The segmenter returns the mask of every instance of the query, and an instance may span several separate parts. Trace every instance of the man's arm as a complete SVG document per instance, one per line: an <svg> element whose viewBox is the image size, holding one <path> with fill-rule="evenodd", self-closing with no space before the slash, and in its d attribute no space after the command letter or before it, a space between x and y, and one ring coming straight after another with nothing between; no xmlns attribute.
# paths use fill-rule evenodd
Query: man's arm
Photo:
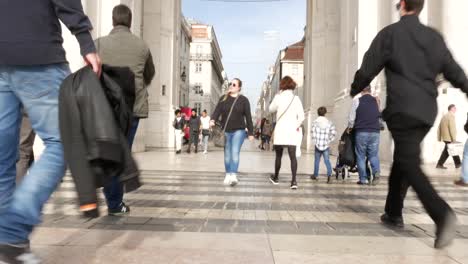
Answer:
<svg viewBox="0 0 468 264"><path fill-rule="evenodd" d="M334 140L336 136L336 128L334 124L331 124L330 131L330 133L329 138L330 142L334 141Z"/></svg>
<svg viewBox="0 0 468 264"><path fill-rule="evenodd" d="M143 77L145 85L149 85L153 79L155 75L155 68L151 52L149 50L147 59L146 61L144 70L143 75Z"/></svg>
<svg viewBox="0 0 468 264"><path fill-rule="evenodd" d="M360 69L356 73L352 84L350 93L353 97L358 94L371 83L371 82L383 69L385 65L388 60L391 53L391 49L390 40L388 34L387 29L385 29L380 32L373 41L369 49L364 56L362 64Z"/></svg>
<svg viewBox="0 0 468 264"><path fill-rule="evenodd" d="M449 133L453 143L457 141L457 131L455 118L453 115L449 120Z"/></svg>
<svg viewBox="0 0 468 264"><path fill-rule="evenodd" d="M353 102L351 110L349 115L348 124L348 128L353 128L355 123L356 117L356 113L357 109L359 106L359 99L355 98L357 99L353 99Z"/></svg>
<svg viewBox="0 0 468 264"><path fill-rule="evenodd" d="M82 5L80 0L51 0L55 8L55 11L59 19L60 19L76 38L80 46L80 52L87 64L92 66L94 73L95 71L99 76L101 72L101 61L99 57L96 53L96 49L90 32L93 28L91 23L87 16L84 13Z"/></svg>
<svg viewBox="0 0 468 264"><path fill-rule="evenodd" d="M80 0L51 0L55 8L56 13L58 17L65 25L77 39L80 45L81 51L81 55L84 56L91 53L95 53L96 49L90 32L93 28L91 23L87 16L84 13L82 5Z"/></svg>
<svg viewBox="0 0 468 264"><path fill-rule="evenodd" d="M450 51L444 41L444 60L442 70L444 76L454 87L459 88L466 94L468 94L468 80L464 71L454 59Z"/></svg>

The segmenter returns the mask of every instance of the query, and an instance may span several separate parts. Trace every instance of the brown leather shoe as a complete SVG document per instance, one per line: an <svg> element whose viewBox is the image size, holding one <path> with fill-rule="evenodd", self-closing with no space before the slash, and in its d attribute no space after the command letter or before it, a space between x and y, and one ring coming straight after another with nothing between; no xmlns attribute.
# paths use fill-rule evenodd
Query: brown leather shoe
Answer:
<svg viewBox="0 0 468 264"><path fill-rule="evenodd" d="M462 179L458 180L453 183L458 186L464 187L468 187L468 183L467 183Z"/></svg>
<svg viewBox="0 0 468 264"><path fill-rule="evenodd" d="M447 170L448 168L442 165L437 165L436 168L438 169L442 169Z"/></svg>

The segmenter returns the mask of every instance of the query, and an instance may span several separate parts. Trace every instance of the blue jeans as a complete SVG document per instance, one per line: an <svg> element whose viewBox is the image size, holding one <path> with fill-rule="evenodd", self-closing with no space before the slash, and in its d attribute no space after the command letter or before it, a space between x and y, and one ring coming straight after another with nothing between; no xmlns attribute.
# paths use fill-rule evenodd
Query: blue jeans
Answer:
<svg viewBox="0 0 468 264"><path fill-rule="evenodd" d="M0 148L1 152L0 159L0 243L21 243L26 242L35 225L40 223L41 213L43 206L54 191L64 175L66 167L64 158L63 149L60 138L58 114L58 100L60 86L62 82L70 73L68 64L51 64L53 65L29 66L0 66ZM18 156L18 149L21 119L21 103L28 114L33 129L44 142L45 149L40 159L35 162L28 173L17 187L15 186L16 176L15 164Z"/></svg>
<svg viewBox="0 0 468 264"><path fill-rule="evenodd" d="M465 144L463 156L462 167L462 178L465 183L468 183L468 139Z"/></svg>
<svg viewBox="0 0 468 264"><path fill-rule="evenodd" d="M225 143L224 153L225 159L225 167L226 173L238 173L239 164L240 158L240 151L247 134L245 130L238 130L234 132L225 132L225 138L226 142Z"/></svg>
<svg viewBox="0 0 468 264"><path fill-rule="evenodd" d="M103 188L103 190L106 200L109 209L117 209L122 205L123 201L124 192L123 187L119 180L118 175L112 178L111 183L107 186ZM132 125L129 132L128 139L128 143L131 150L133 143L139 124L140 118L133 118Z"/></svg>
<svg viewBox="0 0 468 264"><path fill-rule="evenodd" d="M371 166L372 172L374 176L378 173L380 173L379 149L380 139L380 133L376 132L356 132L356 144L355 149L357 161L357 165L359 174L360 181L364 183L368 181L368 176L366 169L366 157L369 161Z"/></svg>
<svg viewBox="0 0 468 264"><path fill-rule="evenodd" d="M327 176L331 176L332 174L332 168L329 157L329 148L323 151L318 150L320 149L315 148L315 157L314 172L314 176L319 176L319 172L320 162L321 157L323 156L324 160L327 170Z"/></svg>

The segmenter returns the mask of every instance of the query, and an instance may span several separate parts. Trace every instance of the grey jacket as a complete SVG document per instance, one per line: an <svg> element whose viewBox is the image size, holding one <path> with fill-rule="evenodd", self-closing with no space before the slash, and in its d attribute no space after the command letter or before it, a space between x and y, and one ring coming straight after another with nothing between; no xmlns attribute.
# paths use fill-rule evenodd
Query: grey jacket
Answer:
<svg viewBox="0 0 468 264"><path fill-rule="evenodd" d="M96 47L103 63L113 66L124 67L129 67L135 75L135 96L135 103L133 111L135 117L144 118L148 118L148 92L146 88L151 82L155 74L155 69L151 53L148 47L143 40L132 34L129 28L124 26L115 26L108 36L100 38L95 41Z"/></svg>

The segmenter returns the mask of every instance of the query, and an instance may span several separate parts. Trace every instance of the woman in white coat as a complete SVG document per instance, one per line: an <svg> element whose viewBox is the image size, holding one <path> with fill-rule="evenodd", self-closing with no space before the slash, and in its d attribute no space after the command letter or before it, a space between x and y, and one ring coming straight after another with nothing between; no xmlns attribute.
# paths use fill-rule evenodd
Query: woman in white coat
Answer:
<svg viewBox="0 0 468 264"><path fill-rule="evenodd" d="M279 173L281 166L281 162L284 148L287 147L291 163L292 174L291 189L297 189L297 183L296 179L297 169L297 162L296 151L299 137L302 136L300 128L304 120L304 113L303 106L300 99L293 93L297 85L291 77L287 76L280 81L280 92L275 97L270 105L269 110L272 114L276 112L276 125L274 129L273 140L274 148L276 153L275 170L275 174L270 176L270 181L275 185L279 184Z"/></svg>

